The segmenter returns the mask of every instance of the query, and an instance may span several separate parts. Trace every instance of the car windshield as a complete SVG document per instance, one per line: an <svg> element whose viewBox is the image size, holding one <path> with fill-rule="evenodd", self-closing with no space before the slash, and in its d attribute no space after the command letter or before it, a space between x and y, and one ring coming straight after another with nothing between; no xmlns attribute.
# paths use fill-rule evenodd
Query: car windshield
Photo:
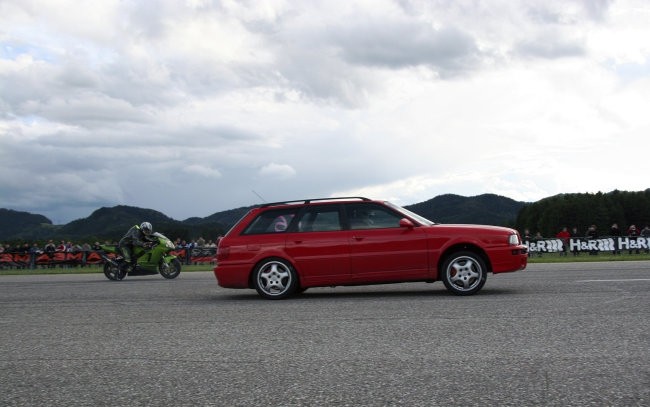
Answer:
<svg viewBox="0 0 650 407"><path fill-rule="evenodd" d="M428 226L434 225L435 223L417 214L404 208L394 204L390 202L385 202L386 204L387 205L394 209L410 218L415 220L423 225Z"/></svg>

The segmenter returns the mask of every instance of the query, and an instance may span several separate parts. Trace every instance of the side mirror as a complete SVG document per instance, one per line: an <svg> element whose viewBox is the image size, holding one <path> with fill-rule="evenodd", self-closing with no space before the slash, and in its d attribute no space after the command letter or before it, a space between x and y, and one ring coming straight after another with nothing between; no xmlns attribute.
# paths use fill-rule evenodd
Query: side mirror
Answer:
<svg viewBox="0 0 650 407"><path fill-rule="evenodd" d="M413 224L413 222L406 218L402 218L401 220L400 218L399 225L400 227L412 229L416 226Z"/></svg>

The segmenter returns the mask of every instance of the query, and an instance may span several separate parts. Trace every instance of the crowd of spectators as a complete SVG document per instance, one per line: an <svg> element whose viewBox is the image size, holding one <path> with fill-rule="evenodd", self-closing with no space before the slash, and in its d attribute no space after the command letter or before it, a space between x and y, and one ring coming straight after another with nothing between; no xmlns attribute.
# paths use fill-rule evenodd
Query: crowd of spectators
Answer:
<svg viewBox="0 0 650 407"><path fill-rule="evenodd" d="M73 243L70 241L61 240L57 245L51 238L42 246L35 242L31 244L25 243L13 245L9 244L0 244L0 253L36 254L61 252L76 253L86 251L92 251L94 246L100 245L97 241L92 245L86 242L82 243ZM174 241L176 249L212 248L216 248L216 240L206 240L202 237L197 239L188 241L178 238ZM116 241L110 242L106 240L105 244L117 245Z"/></svg>
<svg viewBox="0 0 650 407"><path fill-rule="evenodd" d="M197 238L199 239L187 241L177 238L174 242L177 249L183 249L204 248L217 248L217 240L206 240L202 237Z"/></svg>
<svg viewBox="0 0 650 407"><path fill-rule="evenodd" d="M51 268L56 266L65 267L91 264L91 259L95 262L98 258L95 252L99 242L89 243L74 243L70 241L62 240L57 244L52 238L42 245L38 243L0 244L0 268L34 268L38 265ZM201 237L194 240L184 240L178 237L174 242L176 250L181 253L175 253L189 262L202 262L206 259L213 259L215 254L218 240L207 240ZM105 241L104 244L117 246L118 241ZM194 249L206 249L198 251Z"/></svg>
<svg viewBox="0 0 650 407"><path fill-rule="evenodd" d="M37 242L31 244L27 243L19 244L13 246L9 244L0 245L0 253L38 254L60 252L71 252L75 253L83 251L90 251L92 249L89 243L75 244L69 241L67 242L63 240L58 244L55 244L53 240L49 240L42 248Z"/></svg>
<svg viewBox="0 0 650 407"><path fill-rule="evenodd" d="M583 237L589 239L596 239L601 237L595 224L589 226L583 235L579 232L577 227L573 227L570 232L567 226L563 227L554 237L562 240L563 244L563 249L559 255L566 255L568 244L570 238L579 238ZM625 234L622 232L617 223L613 223L610 228L608 233L603 234L602 237L612 237L614 238L623 236L634 237L640 236L643 237L650 237L650 225L645 225L641 230L633 224L628 227ZM533 241L545 239L539 231L533 236L528 229L525 229L523 235L524 241ZM633 250L629 250L629 254L635 253L639 255L640 251L638 248ZM615 249L611 254L621 254L621 250ZM593 250L588 253L591 255L598 255L597 251ZM571 252L576 256L581 253L577 250ZM646 249L644 253L649 253L650 249ZM541 255L541 252L537 255Z"/></svg>

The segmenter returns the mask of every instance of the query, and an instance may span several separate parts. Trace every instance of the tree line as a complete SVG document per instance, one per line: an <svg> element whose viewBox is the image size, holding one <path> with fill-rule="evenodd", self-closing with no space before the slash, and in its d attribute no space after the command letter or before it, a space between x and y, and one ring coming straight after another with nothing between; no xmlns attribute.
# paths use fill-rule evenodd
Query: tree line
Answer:
<svg viewBox="0 0 650 407"><path fill-rule="evenodd" d="M519 212L514 226L521 232L527 229L532 233L540 232L545 237L555 236L562 227L572 228L577 227L579 233L584 234L591 225L595 225L600 235L607 235L613 223L617 223L620 229L624 231L631 225L636 225L638 229L650 224L650 188L636 193L616 190L608 193L582 193L562 194L543 199L534 203L525 204Z"/></svg>

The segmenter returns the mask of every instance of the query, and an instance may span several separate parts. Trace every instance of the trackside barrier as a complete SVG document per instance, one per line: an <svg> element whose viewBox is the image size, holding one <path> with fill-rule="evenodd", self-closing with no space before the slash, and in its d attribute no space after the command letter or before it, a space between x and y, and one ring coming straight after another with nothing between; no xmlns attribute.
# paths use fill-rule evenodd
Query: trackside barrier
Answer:
<svg viewBox="0 0 650 407"><path fill-rule="evenodd" d="M606 236L601 238L571 238L566 240L557 238L535 239L530 239L523 241L530 253L550 253L571 252L575 253L586 252L592 253L605 252L614 252L633 251L638 252L642 251L646 253L650 251L650 237L642 236L608 237Z"/></svg>
<svg viewBox="0 0 650 407"><path fill-rule="evenodd" d="M80 251L78 252L29 253L7 252L0 253L0 268L34 269L39 268L70 267L81 267L93 265L102 264L103 260L97 251ZM184 249L180 249L170 252L179 258L181 262L188 265L193 264L216 264L216 248L202 248Z"/></svg>

